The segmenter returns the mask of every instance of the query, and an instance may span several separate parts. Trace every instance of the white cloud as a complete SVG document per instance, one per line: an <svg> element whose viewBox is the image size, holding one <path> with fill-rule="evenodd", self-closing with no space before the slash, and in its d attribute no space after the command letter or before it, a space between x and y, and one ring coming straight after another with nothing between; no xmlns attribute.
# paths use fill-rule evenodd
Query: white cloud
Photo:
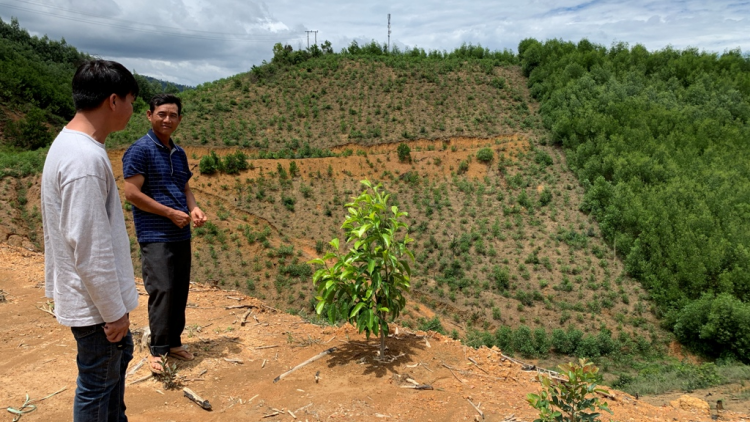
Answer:
<svg viewBox="0 0 750 422"><path fill-rule="evenodd" d="M746 30L750 12L750 2L679 0L640 0L625 2L611 0L575 1L532 0L527 2L478 0L467 2L432 0L370 3L335 0L323 2L297 2L278 0L268 5L259 0L17 0L11 4L0 5L0 15L5 21L16 15L22 26L35 34L46 34L55 40L63 37L71 44L89 53L118 60L141 73L171 81L193 85L243 72L271 57L274 42L289 43L295 48L307 46L305 29L318 30L317 41L330 40L337 52L353 40L386 42L387 36L387 13L392 15L392 44L450 51L464 42L479 43L491 49L516 49L520 40L531 37L543 40L553 38L575 41L584 38L606 46L619 41L644 44L648 49L694 47L718 52L737 47L750 51L750 38Z"/></svg>

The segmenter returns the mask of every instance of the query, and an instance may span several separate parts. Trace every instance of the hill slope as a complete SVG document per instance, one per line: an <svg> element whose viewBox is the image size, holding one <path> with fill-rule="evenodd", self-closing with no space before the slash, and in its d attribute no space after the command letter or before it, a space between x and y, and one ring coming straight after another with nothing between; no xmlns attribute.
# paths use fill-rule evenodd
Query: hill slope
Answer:
<svg viewBox="0 0 750 422"><path fill-rule="evenodd" d="M536 106L526 90L520 68L496 58L360 58L325 56L294 67L281 67L271 75L255 72L205 85L183 94L186 115L175 137L186 147L196 175L191 184L213 224L195 234L193 279L241 289L290 312L311 316L315 300L307 260L320 255L332 237L342 238L343 204L362 189L358 181L364 178L382 182L409 217L416 258L412 299L432 309L429 314L408 307L400 322L408 327L433 327L475 345L494 345L532 357L547 356L550 351L584 356L648 354L665 350L670 338L650 312L648 296L624 272L600 237L596 222L579 211L581 192L558 149L545 145L546 135L534 111ZM280 159L250 159L250 168L233 175L205 175L198 172L200 158L209 153L207 145L236 144L223 141L237 133L243 135L244 152L255 157L289 157ZM39 194L33 192L36 180L22 182L29 195L9 218L18 223L13 229L29 227L32 238L41 239L41 228L33 222ZM112 136L107 144L124 145L143 135L147 126L144 116L134 116L127 130ZM405 141L412 151L410 162L399 162L394 141ZM110 152L116 174L120 175L122 149ZM130 220L136 273L140 262ZM489 151L491 159L479 162L479 150ZM17 191L5 189L12 204ZM290 176L293 157L299 173ZM219 157L231 153L232 149L218 150ZM437 122L439 127L423 126L426 121Z"/></svg>
<svg viewBox="0 0 750 422"><path fill-rule="evenodd" d="M446 421L477 420L478 414L469 401L478 406L488 421L531 421L537 417L525 401L526 393L537 392L539 384L533 381L535 372L525 372L520 365L503 358L499 350L468 348L444 336L401 328L387 342L393 361L387 364L375 360L376 341L369 342L349 327L338 328L312 325L297 317L279 312L255 299L196 283L191 288L186 344L198 355L196 361L179 363L177 379L209 401L214 411L206 412L185 398L180 390L168 390L152 379L142 380L147 374L147 368L135 369L147 351L136 349L126 392L129 419L133 421L174 420L197 421L239 420L260 420L276 413L270 420L347 420ZM75 386L75 344L69 331L56 323L53 317L37 309L45 306L43 295L43 255L0 245L0 276L3 281L0 304L1 332L0 353L5 357L1 363L0 406L20 407L26 396L35 401L64 389L58 394L36 403L37 409L22 418L29 421L65 420L69 418ZM608 400L615 420L646 421L711 421L708 412L688 405L694 403L707 405L699 399L683 400L683 409L666 406L653 406L624 393L614 391ZM337 347L334 352L274 383L273 379L294 366L331 347ZM139 331L147 322L146 307L142 305L130 316L134 330ZM720 420L733 421L746 420L748 416L724 410ZM407 379L431 385L435 390L420 391L401 387L412 385ZM240 325L247 308L251 313L245 326Z"/></svg>

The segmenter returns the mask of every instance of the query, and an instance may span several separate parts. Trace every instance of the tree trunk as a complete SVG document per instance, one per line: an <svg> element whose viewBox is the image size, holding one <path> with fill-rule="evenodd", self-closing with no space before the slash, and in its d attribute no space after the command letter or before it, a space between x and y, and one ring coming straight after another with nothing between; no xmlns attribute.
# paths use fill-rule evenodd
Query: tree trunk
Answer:
<svg viewBox="0 0 750 422"><path fill-rule="evenodd" d="M381 327L380 334L380 357L381 359L385 359L385 332Z"/></svg>

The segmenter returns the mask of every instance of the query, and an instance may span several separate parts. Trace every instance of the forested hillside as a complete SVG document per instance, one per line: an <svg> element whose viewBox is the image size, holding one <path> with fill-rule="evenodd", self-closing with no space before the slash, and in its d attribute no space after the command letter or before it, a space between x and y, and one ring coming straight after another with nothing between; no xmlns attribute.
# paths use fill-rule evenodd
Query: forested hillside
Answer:
<svg viewBox="0 0 750 422"><path fill-rule="evenodd" d="M609 358L621 388L628 388L636 361L663 358L675 338L709 356L745 360L750 356L750 278L747 274L749 205L747 150L750 84L748 60L736 51L722 55L668 49L654 52L618 44L610 49L588 43L525 40L517 54L464 45L448 53L416 49L388 51L375 42L334 53L329 44L298 51L277 43L272 60L238 75L185 90L136 74L142 92L128 127L107 139L116 174L123 149L146 132L145 105L155 92L176 92L184 101L184 118L174 139L187 149L195 175L190 184L212 220L195 233L193 279L242 289L289 312L313 318L314 296L307 259L322 255L332 237L342 237L343 204L360 191L363 177L384 184L407 217L416 257L411 301L397 323L405 326L439 330L475 346L488 345L528 358L549 358L550 354ZM39 244L40 230L34 178L12 179L39 172L51 137L73 113L69 81L78 62L89 57L63 42L32 37L15 22L1 23L0 67L14 70L0 73L0 128L4 151L0 156L1 193L0 221ZM685 389L721 379L712 365L696 371L677 362L674 366L652 365L643 371L660 380L667 371ZM139 265L137 242L131 237L134 264Z"/></svg>
<svg viewBox="0 0 750 422"><path fill-rule="evenodd" d="M564 148L570 166L586 189L582 209L596 218L606 240L625 261L627 272L642 282L658 305L665 326L673 330L680 340L709 355L750 359L750 166L747 160L750 155L750 58L736 50L720 54L667 48L653 53L638 45L617 44L609 49L583 40L577 44L553 40L542 43L529 38L519 45L519 53L532 95L541 102L540 112L554 142Z"/></svg>
<svg viewBox="0 0 750 422"><path fill-rule="evenodd" d="M71 81L76 69L83 61L91 59L89 55L79 51L63 39L58 41L43 37L32 36L13 18L10 23L0 20L0 175L24 176L38 172L42 166L47 146L59 130L75 113L72 96ZM179 86L152 78L135 74L142 93L135 105L135 111L139 114L146 108L146 102L142 99L160 92L180 92L189 87Z"/></svg>

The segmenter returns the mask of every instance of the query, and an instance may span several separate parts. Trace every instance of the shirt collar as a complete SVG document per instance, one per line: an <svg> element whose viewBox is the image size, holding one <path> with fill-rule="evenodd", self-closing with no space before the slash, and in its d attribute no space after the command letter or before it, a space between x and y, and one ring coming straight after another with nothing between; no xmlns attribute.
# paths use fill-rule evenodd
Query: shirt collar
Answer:
<svg viewBox="0 0 750 422"><path fill-rule="evenodd" d="M161 148L166 149L166 148L163 143L161 143L155 134L152 129L148 129L147 135L155 144ZM170 137L169 143L170 145L170 150L176 149L178 148Z"/></svg>

